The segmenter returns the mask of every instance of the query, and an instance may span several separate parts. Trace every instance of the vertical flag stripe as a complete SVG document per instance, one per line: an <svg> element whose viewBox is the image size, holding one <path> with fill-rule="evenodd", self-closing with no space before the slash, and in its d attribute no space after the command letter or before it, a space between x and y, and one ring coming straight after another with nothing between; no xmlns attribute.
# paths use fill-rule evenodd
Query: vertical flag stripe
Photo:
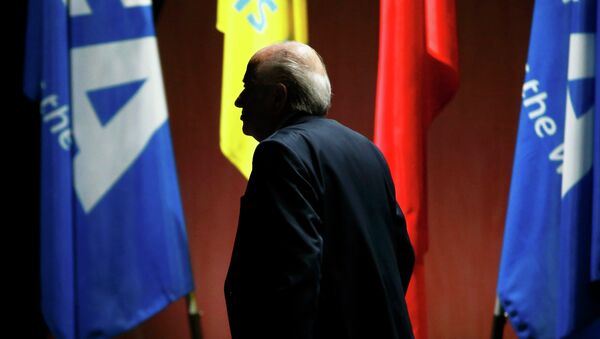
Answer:
<svg viewBox="0 0 600 339"><path fill-rule="evenodd" d="M398 0L381 0L380 19L380 40L374 140L386 157L396 186L397 199L406 217L409 232L416 254L415 268L406 298L416 338L427 338L427 333L424 264L424 256L427 250L426 166L425 159L427 127L456 91L458 87L458 52L455 25L455 6L453 0L420 1Z"/></svg>
<svg viewBox="0 0 600 339"><path fill-rule="evenodd" d="M596 285L600 285L600 254L600 208L592 208L592 223L591 251L590 278ZM593 154L592 177L592 206L600 206L600 117L596 113L594 121L593 142L592 150ZM599 67L595 67L596 75L600 75L600 52L596 52L594 56L594 62ZM595 86L594 90L595 98L600 98L600 86ZM596 19L596 32L598 32L600 27L600 20ZM600 17L600 6L596 7L596 18Z"/></svg>

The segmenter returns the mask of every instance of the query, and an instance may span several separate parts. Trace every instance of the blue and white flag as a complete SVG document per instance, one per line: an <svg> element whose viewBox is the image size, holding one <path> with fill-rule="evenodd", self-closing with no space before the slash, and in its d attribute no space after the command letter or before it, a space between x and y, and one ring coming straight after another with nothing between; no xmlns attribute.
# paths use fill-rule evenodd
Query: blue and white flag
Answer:
<svg viewBox="0 0 600 339"><path fill-rule="evenodd" d="M600 121L596 112L596 98L600 98L600 87L595 84L600 68L600 53L596 53L596 46L600 46L598 35L598 13L597 0L544 0L535 4L526 74L522 92L522 104L498 284L498 296L519 338L600 338Z"/></svg>
<svg viewBox="0 0 600 339"><path fill-rule="evenodd" d="M41 127L41 244L42 310L51 332L58 338L106 338L130 329L193 289L185 225L174 163L163 84L153 23L150 0L30 0L25 81L25 92L29 97L40 100Z"/></svg>

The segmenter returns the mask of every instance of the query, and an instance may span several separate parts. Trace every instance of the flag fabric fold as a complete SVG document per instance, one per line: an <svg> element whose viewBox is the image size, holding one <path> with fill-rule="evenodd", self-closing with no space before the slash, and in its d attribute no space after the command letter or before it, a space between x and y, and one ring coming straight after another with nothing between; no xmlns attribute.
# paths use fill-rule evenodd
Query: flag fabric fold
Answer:
<svg viewBox="0 0 600 339"><path fill-rule="evenodd" d="M294 40L307 43L307 25L306 0L218 0L217 17L217 29L224 34L223 70L222 85L220 127L220 147L223 153L247 179L251 173L252 158L257 142L252 138L243 134L240 109L234 106L235 100L243 88L242 80L249 60L254 53L263 47L273 43L289 40Z"/></svg>
<svg viewBox="0 0 600 339"><path fill-rule="evenodd" d="M427 250L426 165L426 131L431 122L458 89L458 52L456 32L455 4L453 0L418 1L402 0L380 0L380 38L374 141L380 148L388 161L396 187L397 200L406 217L409 232L416 254L416 263L406 299L416 338L427 338L425 286L423 258Z"/></svg>
<svg viewBox="0 0 600 339"><path fill-rule="evenodd" d="M497 292L515 330L520 338L599 338L600 334L599 219L600 205L599 170L600 138L595 103L600 94L595 78L599 71L597 51L598 9L596 0L583 0L575 2L535 2L526 72L522 92L522 103L506 221Z"/></svg>
<svg viewBox="0 0 600 339"><path fill-rule="evenodd" d="M29 10L24 90L29 97L40 102L41 134L41 301L43 314L50 330L58 338L104 338L114 336L132 328L191 290L193 286L186 233L172 149L160 64L152 19L151 0L88 2L90 1L30 0Z"/></svg>

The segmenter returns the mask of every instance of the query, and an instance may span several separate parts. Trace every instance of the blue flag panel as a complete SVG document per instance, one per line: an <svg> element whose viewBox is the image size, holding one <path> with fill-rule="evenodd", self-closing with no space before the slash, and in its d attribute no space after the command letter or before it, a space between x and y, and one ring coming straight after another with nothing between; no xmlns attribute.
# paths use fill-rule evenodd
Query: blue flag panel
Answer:
<svg viewBox="0 0 600 339"><path fill-rule="evenodd" d="M597 0L574 1L536 1L534 12L525 80L522 92L522 103L498 284L498 293L500 300L520 338L600 338L600 189L599 184L600 158L599 120L595 111L595 100L600 97L599 87L594 84L599 70L597 47L598 9Z"/></svg>
<svg viewBox="0 0 600 339"><path fill-rule="evenodd" d="M41 170L41 228L42 306L44 316L51 331L58 338L101 338L113 336L131 328L193 289L185 225L174 163L161 71L153 25L150 0L107 0L94 2L86 0L30 0L24 89L27 95L40 101L40 113L42 121Z"/></svg>

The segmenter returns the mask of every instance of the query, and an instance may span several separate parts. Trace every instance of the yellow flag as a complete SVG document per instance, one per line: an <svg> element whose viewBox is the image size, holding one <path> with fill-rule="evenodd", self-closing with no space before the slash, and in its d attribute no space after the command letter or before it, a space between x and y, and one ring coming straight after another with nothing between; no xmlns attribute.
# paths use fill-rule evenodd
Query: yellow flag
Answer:
<svg viewBox="0 0 600 339"><path fill-rule="evenodd" d="M258 50L270 44L287 40L294 40L307 43L307 31L306 0L218 0L217 29L224 34L224 47L220 127L220 147L223 153L241 172L247 179L250 175L252 158L257 143L253 138L246 136L242 133L241 110L233 105L235 100L243 88L242 80L250 57Z"/></svg>

